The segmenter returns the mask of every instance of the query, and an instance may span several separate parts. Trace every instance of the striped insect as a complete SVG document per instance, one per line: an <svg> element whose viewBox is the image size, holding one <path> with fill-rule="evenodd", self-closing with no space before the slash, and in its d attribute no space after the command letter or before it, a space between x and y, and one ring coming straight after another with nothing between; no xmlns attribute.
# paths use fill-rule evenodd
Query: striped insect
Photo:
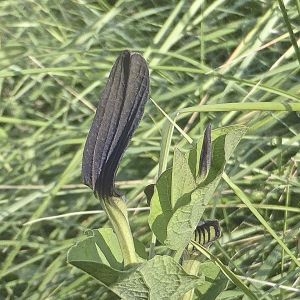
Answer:
<svg viewBox="0 0 300 300"><path fill-rule="evenodd" d="M197 243L207 247L209 246L216 240L221 236L221 231L220 227L219 222L218 220L208 220L204 221L201 221L196 228L193 235L192 240ZM196 249L192 243L189 243L188 247L187 245L187 249L190 253L191 252L195 251Z"/></svg>

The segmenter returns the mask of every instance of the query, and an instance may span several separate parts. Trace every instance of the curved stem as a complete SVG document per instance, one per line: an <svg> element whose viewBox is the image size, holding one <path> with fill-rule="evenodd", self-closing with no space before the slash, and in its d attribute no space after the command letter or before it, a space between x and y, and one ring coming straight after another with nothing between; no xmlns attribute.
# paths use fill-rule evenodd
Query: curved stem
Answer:
<svg viewBox="0 0 300 300"><path fill-rule="evenodd" d="M106 212L110 221L111 222L119 243L123 256L125 266L138 263L138 259L135 250L133 238L131 230L129 224L127 212L127 207L125 203L121 198L117 197L113 197L109 199L101 201L103 208Z"/></svg>
<svg viewBox="0 0 300 300"><path fill-rule="evenodd" d="M183 268L188 274L197 276L199 271L200 265L201 264L199 260L198 261L198 256L195 256L191 255L188 259L183 261L182 266ZM188 292L182 297L182 300L192 300L194 295L194 289L193 289Z"/></svg>

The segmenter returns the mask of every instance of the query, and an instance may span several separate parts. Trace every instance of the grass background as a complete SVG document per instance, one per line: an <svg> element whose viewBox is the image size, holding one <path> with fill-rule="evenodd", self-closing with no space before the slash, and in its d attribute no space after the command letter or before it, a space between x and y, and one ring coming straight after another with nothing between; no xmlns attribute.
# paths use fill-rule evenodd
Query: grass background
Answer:
<svg viewBox="0 0 300 300"><path fill-rule="evenodd" d="M247 124L249 130L226 169L232 181L238 186L293 253L299 257L300 243L300 204L299 161L300 123L299 112L284 111L270 111L280 103L300 103L299 41L300 19L300 0L286 1L68 1L47 0L38 1L2 0L0 4L1 24L0 35L0 124L0 299L106 299L105 291L95 281L66 263L66 251L90 229L106 226L107 218L99 210L99 204L90 190L81 184L81 167L82 149L103 87L113 62L122 50L129 49L142 53L149 63L151 71L151 97L169 116L184 108L206 105L211 105L211 111L186 113L179 116L178 125L193 139L197 139L209 121L214 128L234 124ZM206 213L206 217L220 219L224 234L212 251L239 276L263 299L296 299L300 293L299 270L270 234L223 180ZM149 100L142 121L120 166L117 185L126 195L129 207L133 208L130 219L134 235L147 245L150 241L144 187L158 175L162 133L166 119L159 109ZM243 299L240 291L229 282L219 299ZM242 110L243 104L269 102L269 110ZM185 139L175 129L171 146L184 145ZM217 104L235 103L221 112L216 112ZM40 218L47 218L29 225L25 224Z"/></svg>

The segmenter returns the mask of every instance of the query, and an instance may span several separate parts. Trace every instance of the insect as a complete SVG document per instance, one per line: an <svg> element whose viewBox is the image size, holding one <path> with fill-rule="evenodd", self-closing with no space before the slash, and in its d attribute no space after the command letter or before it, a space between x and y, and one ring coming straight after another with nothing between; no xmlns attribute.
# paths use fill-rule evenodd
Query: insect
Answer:
<svg viewBox="0 0 300 300"><path fill-rule="evenodd" d="M149 72L147 64L145 60L140 54L128 51L124 51L117 59L112 69L98 105L94 119L88 135L83 154L82 171L83 183L88 186L94 191L95 195L102 199L107 199L113 196L119 196L114 185L116 173L121 159L130 141L132 136L142 117L149 93Z"/></svg>
<svg viewBox="0 0 300 300"><path fill-rule="evenodd" d="M194 232L194 234L192 238L193 241L204 246L209 246L213 242L218 239L221 235L221 231L220 227L219 222L218 220L207 220L199 223ZM192 243L188 243L187 249L190 253L196 250Z"/></svg>

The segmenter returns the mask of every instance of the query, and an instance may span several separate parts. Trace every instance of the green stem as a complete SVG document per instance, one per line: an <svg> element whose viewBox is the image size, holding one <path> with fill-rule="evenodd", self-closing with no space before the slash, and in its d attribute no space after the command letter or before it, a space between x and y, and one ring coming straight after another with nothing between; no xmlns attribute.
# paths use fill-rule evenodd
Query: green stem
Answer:
<svg viewBox="0 0 300 300"><path fill-rule="evenodd" d="M129 224L127 212L127 207L125 203L121 198L117 197L113 197L106 200L101 200L103 208L106 212L110 221L111 222L116 235L122 252L125 266L138 263L138 259L135 250L133 238Z"/></svg>
<svg viewBox="0 0 300 300"><path fill-rule="evenodd" d="M182 266L183 268L188 274L197 276L198 274L201 262L197 259L198 258L198 254L197 256L189 255L191 256L187 259L183 261ZM192 300L194 295L194 289L193 289L188 292L182 297L182 300Z"/></svg>

